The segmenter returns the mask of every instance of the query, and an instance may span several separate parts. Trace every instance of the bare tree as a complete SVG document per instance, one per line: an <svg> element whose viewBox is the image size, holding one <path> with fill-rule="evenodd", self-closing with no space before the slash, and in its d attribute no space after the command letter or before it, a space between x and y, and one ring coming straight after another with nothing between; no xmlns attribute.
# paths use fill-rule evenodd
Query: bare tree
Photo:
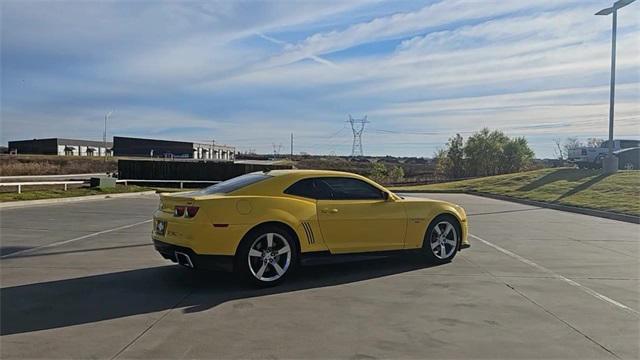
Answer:
<svg viewBox="0 0 640 360"><path fill-rule="evenodd" d="M598 138L588 138L587 141L587 146L590 147L600 147L604 141L604 139Z"/></svg>
<svg viewBox="0 0 640 360"><path fill-rule="evenodd" d="M560 138L555 138L553 139L555 146L554 151L554 155L560 160L564 160L566 154L563 148L562 143L562 139Z"/></svg>
<svg viewBox="0 0 640 360"><path fill-rule="evenodd" d="M584 145L578 138L574 137L568 137L565 141L563 147L565 156L568 156L570 150L576 149L584 146Z"/></svg>

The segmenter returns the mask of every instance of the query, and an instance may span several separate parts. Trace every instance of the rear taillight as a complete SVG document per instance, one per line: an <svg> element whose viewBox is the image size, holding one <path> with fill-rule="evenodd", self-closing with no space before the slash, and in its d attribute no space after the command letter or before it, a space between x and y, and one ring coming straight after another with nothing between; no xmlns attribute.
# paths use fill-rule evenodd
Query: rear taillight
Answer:
<svg viewBox="0 0 640 360"><path fill-rule="evenodd" d="M188 206L186 209L185 217L187 218L191 218L195 217L199 209L199 207L193 206Z"/></svg>
<svg viewBox="0 0 640 360"><path fill-rule="evenodd" d="M174 211L174 216L179 217L180 217L184 216L185 212L185 207L183 206L175 206Z"/></svg>
<svg viewBox="0 0 640 360"><path fill-rule="evenodd" d="M176 217L180 217L191 218L195 217L199 209L199 207L195 206L175 206L174 211L174 216Z"/></svg>

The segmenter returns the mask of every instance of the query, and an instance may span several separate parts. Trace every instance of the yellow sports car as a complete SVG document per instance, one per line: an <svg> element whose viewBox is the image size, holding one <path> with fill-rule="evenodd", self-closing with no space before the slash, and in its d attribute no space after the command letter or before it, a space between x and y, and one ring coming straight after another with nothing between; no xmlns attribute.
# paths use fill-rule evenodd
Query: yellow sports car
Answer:
<svg viewBox="0 0 640 360"><path fill-rule="evenodd" d="M449 262L460 249L468 247L466 213L461 207L447 202L420 198L403 198L362 176L345 172L310 170L274 170L245 174L198 191L161 195L159 207L155 213L152 236L156 250L165 258L191 268L210 268L237 271L250 281L262 285L273 285L285 280L306 257L313 256L410 250L423 253L425 257L435 262Z"/></svg>

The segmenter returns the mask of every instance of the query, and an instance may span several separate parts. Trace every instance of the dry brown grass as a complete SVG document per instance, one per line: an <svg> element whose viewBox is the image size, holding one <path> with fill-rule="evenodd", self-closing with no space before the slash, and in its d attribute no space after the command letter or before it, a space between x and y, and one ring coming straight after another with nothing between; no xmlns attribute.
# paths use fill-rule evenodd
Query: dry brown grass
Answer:
<svg viewBox="0 0 640 360"><path fill-rule="evenodd" d="M301 159L295 161L296 168L303 169L310 169L331 170L351 172L370 177L373 171L374 162L366 160L362 161L355 161L339 157L311 157L313 158ZM396 162L387 161L384 159L379 159L378 162L384 164L388 170L396 166L402 167L404 174L403 182L415 182L431 180L435 178L435 167L431 164L417 164L394 161Z"/></svg>
<svg viewBox="0 0 640 360"><path fill-rule="evenodd" d="M105 162L103 158L98 158L62 156L28 155L2 155L0 158L0 176L7 176L32 175L50 175L67 174L113 172L117 170L117 159L110 158Z"/></svg>

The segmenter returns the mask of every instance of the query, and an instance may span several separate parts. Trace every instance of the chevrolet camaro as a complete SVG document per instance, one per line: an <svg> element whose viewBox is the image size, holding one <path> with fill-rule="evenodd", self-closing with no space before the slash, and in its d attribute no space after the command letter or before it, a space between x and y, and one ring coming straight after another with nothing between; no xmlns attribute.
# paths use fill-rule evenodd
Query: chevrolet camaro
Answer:
<svg viewBox="0 0 640 360"><path fill-rule="evenodd" d="M161 195L159 207L154 214L152 236L156 250L165 258L191 268L220 269L239 272L246 279L258 285L274 285L286 279L305 258L361 253L404 251L418 252L432 262L450 262L458 251L469 246L466 213L460 206L443 201L421 198L401 197L365 177L345 172L310 170L273 170L246 174L197 191Z"/></svg>

